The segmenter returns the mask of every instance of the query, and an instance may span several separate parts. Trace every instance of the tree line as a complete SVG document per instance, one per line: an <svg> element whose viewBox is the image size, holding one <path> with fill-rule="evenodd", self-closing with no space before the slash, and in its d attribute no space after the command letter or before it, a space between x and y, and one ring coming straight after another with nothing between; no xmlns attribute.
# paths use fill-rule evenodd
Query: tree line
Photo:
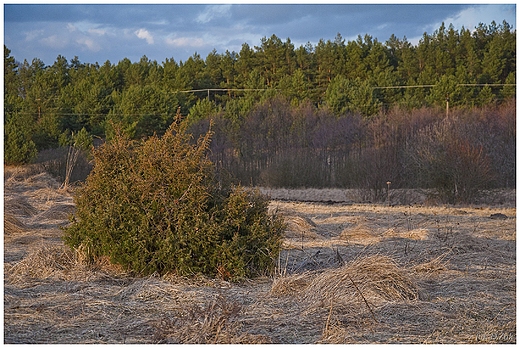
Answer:
<svg viewBox="0 0 520 348"><path fill-rule="evenodd" d="M443 140L447 152L450 134L457 150L485 159L490 178L485 185L514 186L514 173L503 169L511 164L511 142L515 143L515 109L510 100L516 96L516 31L505 21L501 24L480 25L473 30L442 25L431 34L425 33L416 45L392 35L384 44L368 35L346 42L339 33L334 39L295 47L289 38L284 41L274 35L262 38L259 46L242 45L241 52L209 53L204 60L196 53L184 62L168 58L160 64L144 56L136 63L125 58L116 64L106 61L103 65L83 63L76 57L69 61L60 55L50 67L37 58L19 63L4 45L4 89L5 163L21 163L30 161L43 150L69 144L73 135L82 131L109 141L119 130L131 138L138 139L164 133L177 113L181 113L196 133L213 119L214 135L212 152L217 164L248 183L297 186L311 185L352 187L361 185L360 180L370 180L361 171L362 166L400 163L372 186L391 180L401 186L432 186L433 182L410 174L433 169L420 161L409 148L425 147L423 154ZM299 179L282 173L298 172ZM479 142L468 134L484 137ZM446 112L454 115L446 122ZM496 147L507 148L507 154ZM451 182L449 186L461 193ZM491 128L484 122L497 125Z"/></svg>

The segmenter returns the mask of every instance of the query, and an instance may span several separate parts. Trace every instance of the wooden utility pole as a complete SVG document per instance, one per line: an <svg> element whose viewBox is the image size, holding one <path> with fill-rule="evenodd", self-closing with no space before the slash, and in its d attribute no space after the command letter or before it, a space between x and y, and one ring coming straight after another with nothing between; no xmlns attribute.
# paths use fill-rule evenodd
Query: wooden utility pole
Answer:
<svg viewBox="0 0 520 348"><path fill-rule="evenodd" d="M388 206L392 205L390 203L390 190L389 192L391 183L392 182L388 181L386 182L387 186L387 198Z"/></svg>
<svg viewBox="0 0 520 348"><path fill-rule="evenodd" d="M450 95L446 94L446 118L448 118L449 114L449 96Z"/></svg>

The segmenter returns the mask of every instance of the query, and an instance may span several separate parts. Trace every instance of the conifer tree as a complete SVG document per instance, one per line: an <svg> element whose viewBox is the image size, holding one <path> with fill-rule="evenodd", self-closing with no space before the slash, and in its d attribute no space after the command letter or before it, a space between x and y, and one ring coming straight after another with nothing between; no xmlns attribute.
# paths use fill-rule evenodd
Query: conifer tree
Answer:
<svg viewBox="0 0 520 348"><path fill-rule="evenodd" d="M78 191L75 197L76 212L71 225L66 228L64 237L66 244L84 252L93 260L104 256L137 274L170 273L191 276L199 273L233 280L265 274L271 271L280 251L284 225L282 217L267 213L268 200L258 192L232 186L225 182L219 182L214 174L214 166L206 155L211 139L211 131L200 137L195 145L190 142L191 135L186 132L188 123L181 121L179 113L175 121L161 138L155 135L142 142L136 142L119 135L111 141L94 152L95 167L84 185Z"/></svg>
<svg viewBox="0 0 520 348"><path fill-rule="evenodd" d="M17 165L30 163L35 157L37 153L36 145L31 138L32 134L31 127L32 122L28 119L26 114L15 114L10 116L5 124L4 135L4 163L8 165Z"/></svg>

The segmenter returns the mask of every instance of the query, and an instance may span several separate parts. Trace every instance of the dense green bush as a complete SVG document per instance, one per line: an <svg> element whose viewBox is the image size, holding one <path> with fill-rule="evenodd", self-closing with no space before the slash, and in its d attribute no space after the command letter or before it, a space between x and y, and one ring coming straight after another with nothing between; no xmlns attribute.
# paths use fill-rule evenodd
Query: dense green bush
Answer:
<svg viewBox="0 0 520 348"><path fill-rule="evenodd" d="M65 241L69 246L87 251L92 258L107 256L114 262L141 275L156 273L163 274L171 272L181 275L203 274L231 279L237 279L266 273L271 270L278 255L285 226L281 216L268 214L268 199L257 192L216 181L215 168L206 154L211 138L210 132L200 137L195 144L190 143L191 135L186 132L186 124L178 118L162 137L153 136L142 142L132 141L119 134L110 142L94 151L95 168L75 196L76 212L69 227L65 229Z"/></svg>
<svg viewBox="0 0 520 348"><path fill-rule="evenodd" d="M31 138L30 121L22 116L18 117L10 117L5 124L4 135L4 164L11 165L15 165L26 164L32 161L36 157L37 153L36 145Z"/></svg>

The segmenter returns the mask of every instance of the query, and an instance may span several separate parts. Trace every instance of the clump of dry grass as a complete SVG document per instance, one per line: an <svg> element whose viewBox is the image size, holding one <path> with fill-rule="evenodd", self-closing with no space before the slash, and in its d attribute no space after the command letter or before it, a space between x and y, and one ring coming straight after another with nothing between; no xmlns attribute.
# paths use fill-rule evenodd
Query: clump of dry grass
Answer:
<svg viewBox="0 0 520 348"><path fill-rule="evenodd" d="M58 191L60 185L56 179L42 169L37 166L22 166L24 167L11 168L4 171L4 186L14 192L26 192L27 187L30 187L33 194L39 189L45 189L54 191Z"/></svg>
<svg viewBox="0 0 520 348"><path fill-rule="evenodd" d="M368 245L378 243L382 238L370 229L363 223L360 223L350 228L344 229L338 237L338 239L347 241L354 244Z"/></svg>
<svg viewBox="0 0 520 348"><path fill-rule="evenodd" d="M70 271L78 265L73 251L63 246L44 246L31 252L24 259L13 265L6 270L6 275L8 275L10 283L18 283L27 281L27 278L31 278L44 279L54 277L63 277L65 272Z"/></svg>
<svg viewBox="0 0 520 348"><path fill-rule="evenodd" d="M32 176L42 173L45 170L41 166L32 164L34 165L14 166L4 166L4 181L22 181Z"/></svg>
<svg viewBox="0 0 520 348"><path fill-rule="evenodd" d="M311 219L300 216L285 216L284 220L287 226L285 237L289 239L299 239L303 238L307 240L311 240L322 239L322 237L315 232L316 225Z"/></svg>
<svg viewBox="0 0 520 348"><path fill-rule="evenodd" d="M24 223L23 223L16 217L12 214L6 213L4 215L4 238L14 236L25 233L26 227Z"/></svg>
<svg viewBox="0 0 520 348"><path fill-rule="evenodd" d="M65 280L91 280L98 277L129 276L120 266L114 265L106 258L101 258L94 261L85 256L85 250L72 250L62 244L56 245L50 245L44 244L44 245L29 252L27 256L20 261L14 264L6 264L5 269L6 280L11 284L21 284L32 280L39 281L46 279Z"/></svg>
<svg viewBox="0 0 520 348"><path fill-rule="evenodd" d="M320 343L350 343L348 328L337 319L341 317L362 326L354 330L361 330L378 322L375 312L376 308L390 302L412 300L417 300L419 296L418 288L412 280L410 272L398 266L391 257L380 255L374 255L359 258L341 267L327 270L323 272L307 272L279 278L274 281L271 290L271 295L278 296L297 296L302 306L302 316L323 316L328 313L324 319L324 326Z"/></svg>
<svg viewBox="0 0 520 348"><path fill-rule="evenodd" d="M321 273L309 272L276 279L271 289L271 293L277 295L288 295L298 293L305 302L309 304L309 309L315 309L319 307L327 307L332 303L336 306L341 306L347 308L351 307L353 303L359 302L359 296L363 297L373 303L384 301L401 300L414 300L418 298L418 290L407 271L398 267L394 260L387 256L376 255L360 258L340 268L329 269Z"/></svg>
<svg viewBox="0 0 520 348"><path fill-rule="evenodd" d="M423 241L427 239L428 239L429 232L427 229L423 228L419 228L410 230L402 231L398 231L392 228L388 230L383 234L383 237L388 238L392 238L392 237L408 239L418 241Z"/></svg>
<svg viewBox="0 0 520 348"><path fill-rule="evenodd" d="M29 203L25 197L21 196L15 196L10 198L9 198L4 201L4 213L9 213L15 215L19 215L27 217L30 217L36 214L37 212L36 208Z"/></svg>
<svg viewBox="0 0 520 348"><path fill-rule="evenodd" d="M358 259L342 267L328 270L316 276L305 290L303 298L314 306L328 305L332 303L339 306L351 307L353 302L359 302L358 295L373 303L384 301L403 300L414 300L418 298L418 290L406 270L399 268L391 257L380 255L375 255Z"/></svg>
<svg viewBox="0 0 520 348"><path fill-rule="evenodd" d="M48 209L42 212L35 217L35 220L43 220L41 221L48 220L68 220L69 216L73 213L75 208L73 204L54 204Z"/></svg>
<svg viewBox="0 0 520 348"><path fill-rule="evenodd" d="M445 260L447 254L443 254L431 260L414 266L414 271L421 274L425 274L426 276L430 276L448 270L447 265L448 261Z"/></svg>
<svg viewBox="0 0 520 348"><path fill-rule="evenodd" d="M279 277L274 279L273 283L271 287L270 294L276 296L283 296L296 294L302 292L309 284L314 273L315 272L303 272L305 273L291 275L286 277Z"/></svg>
<svg viewBox="0 0 520 348"><path fill-rule="evenodd" d="M242 331L242 326L237 320L239 314L242 309L241 305L234 301L230 301L222 296L217 296L217 298L204 306L195 305L184 309L176 316L164 317L155 323L155 331L153 339L154 343L187 344L260 344L273 343L269 337L262 335L257 335Z"/></svg>

